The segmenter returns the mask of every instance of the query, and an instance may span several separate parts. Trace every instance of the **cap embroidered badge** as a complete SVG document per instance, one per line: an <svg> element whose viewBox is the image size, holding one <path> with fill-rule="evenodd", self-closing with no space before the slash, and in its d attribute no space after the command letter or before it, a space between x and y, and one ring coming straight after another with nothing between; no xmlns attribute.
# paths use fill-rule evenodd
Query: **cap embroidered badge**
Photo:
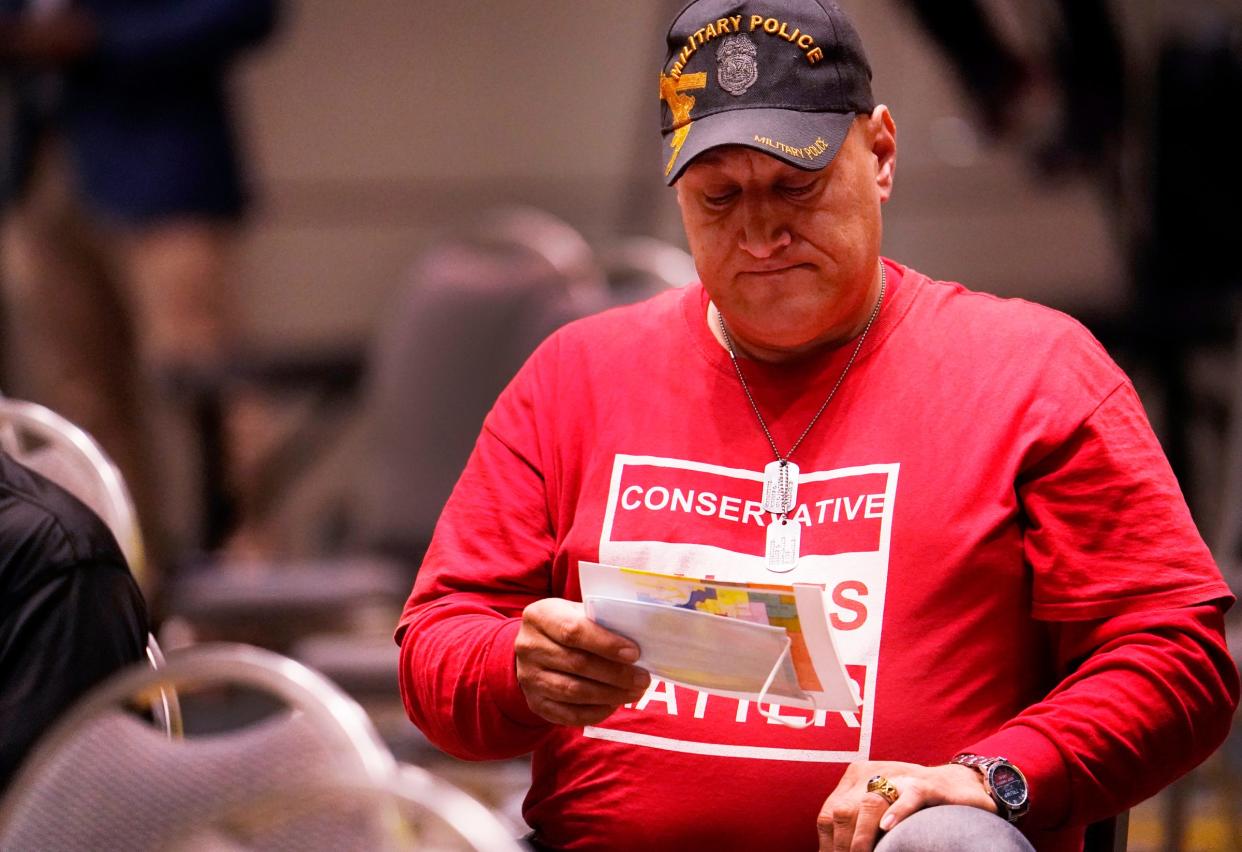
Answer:
<svg viewBox="0 0 1242 852"><path fill-rule="evenodd" d="M741 145L757 149L807 170L823 169L836 155L856 115L872 111L871 72L858 32L833 0L696 0L684 8L671 25L667 37L668 50L660 76L665 179L671 185L691 161L706 150L723 145Z"/></svg>

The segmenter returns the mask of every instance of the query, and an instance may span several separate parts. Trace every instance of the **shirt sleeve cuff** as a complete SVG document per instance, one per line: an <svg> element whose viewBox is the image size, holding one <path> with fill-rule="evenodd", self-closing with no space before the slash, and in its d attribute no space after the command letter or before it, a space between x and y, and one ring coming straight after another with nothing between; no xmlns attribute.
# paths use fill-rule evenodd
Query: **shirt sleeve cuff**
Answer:
<svg viewBox="0 0 1242 852"><path fill-rule="evenodd" d="M552 724L536 714L531 710L516 677L514 645L522 620L515 618L507 621L496 631L487 653L486 670L489 674L485 688L491 701L507 719L522 726L551 728Z"/></svg>
<svg viewBox="0 0 1242 852"><path fill-rule="evenodd" d="M1068 815L1071 796L1069 774L1060 752L1053 742L1040 732L1024 725L1012 725L961 750L988 757L1003 756L1019 768L1027 780L1030 808L1019 824L1040 829L1055 829L1061 827Z"/></svg>

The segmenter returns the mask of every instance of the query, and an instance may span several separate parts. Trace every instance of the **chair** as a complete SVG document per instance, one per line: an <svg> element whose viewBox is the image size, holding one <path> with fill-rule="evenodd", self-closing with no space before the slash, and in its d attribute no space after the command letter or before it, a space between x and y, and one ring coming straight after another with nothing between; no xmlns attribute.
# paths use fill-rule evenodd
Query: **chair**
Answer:
<svg viewBox="0 0 1242 852"><path fill-rule="evenodd" d="M1223 464L1223 486L1218 527L1212 542L1213 553L1227 580L1235 591L1242 591L1242 310L1240 310L1235 342L1232 385L1232 397L1229 401L1228 433L1225 440Z"/></svg>
<svg viewBox="0 0 1242 852"><path fill-rule="evenodd" d="M1093 823L1087 827L1084 837L1083 852L1126 852L1128 838L1129 810L1119 815Z"/></svg>
<svg viewBox="0 0 1242 852"><path fill-rule="evenodd" d="M539 343L564 323L610 306L607 282L586 241L576 230L548 213L530 208L512 208L487 213L476 236L439 245L421 256L410 269L408 282L390 308L375 343L365 399L371 423L360 522L362 546L417 567L441 511L473 447L485 417L497 397Z"/></svg>
<svg viewBox="0 0 1242 852"><path fill-rule="evenodd" d="M46 407L30 402L0 397L0 447L18 462L59 485L97 514L113 533L135 577L142 586L146 568L141 531L133 501L118 469L94 439L82 429Z"/></svg>
<svg viewBox="0 0 1242 852"><path fill-rule="evenodd" d="M601 252L601 263L605 272L612 301L617 304L637 302L671 288L678 288L696 280L698 276L693 259L689 253L674 245L652 237L627 237L612 243Z"/></svg>
<svg viewBox="0 0 1242 852"><path fill-rule="evenodd" d="M362 708L324 677L286 657L249 645L200 645L169 654L167 666L157 671L138 666L118 674L85 698L43 740L0 804L0 849L59 848L148 850L163 849L399 849L432 839L442 848L517 850L514 832L481 804L448 783L416 767L400 766L379 738ZM255 692L281 709L230 729L170 742L136 714L158 690L170 688L187 697L203 689ZM217 701L214 716L228 715Z"/></svg>
<svg viewBox="0 0 1242 852"><path fill-rule="evenodd" d="M141 586L146 567L142 535L134 504L118 468L89 434L54 411L35 403L0 396L0 448L17 461L68 491L101 518L115 537L131 571ZM169 737L179 736L183 728L176 692L165 689L151 711ZM163 653L154 635L149 634L146 651L147 660L154 669L163 665Z"/></svg>
<svg viewBox="0 0 1242 852"><path fill-rule="evenodd" d="M168 591L168 613L205 638L240 640L288 652L304 637L369 632L373 641L365 650L370 660L393 650L390 633L440 511L470 451L488 408L527 356L548 333L569 319L607 306L606 285L588 244L575 230L552 215L530 208L506 208L485 213L477 232L428 251L410 270L409 282L385 314L385 326L371 351L363 358L366 446L359 483L349 497L351 540L322 558L291 560L211 559L185 567ZM396 680L395 653L375 683L391 692ZM287 442L302 460L317 457L296 437ZM286 488L265 488L267 494L288 496ZM312 375L288 369L283 374L309 379ZM332 661L340 658L339 649L330 649ZM349 638L346 651L359 645Z"/></svg>
<svg viewBox="0 0 1242 852"><path fill-rule="evenodd" d="M1232 394L1223 462L1224 486L1218 525L1212 548L1218 564L1235 595L1242 594L1242 311L1240 311L1235 342L1232 388ZM1218 784L1221 798L1228 803L1236 802L1242 793L1242 725L1235 723L1241 715L1235 717L1234 731L1219 753ZM1242 815L1237 807L1225 807L1229 834L1237 848L1242 848ZM1235 664L1242 665L1242 645L1231 635Z"/></svg>

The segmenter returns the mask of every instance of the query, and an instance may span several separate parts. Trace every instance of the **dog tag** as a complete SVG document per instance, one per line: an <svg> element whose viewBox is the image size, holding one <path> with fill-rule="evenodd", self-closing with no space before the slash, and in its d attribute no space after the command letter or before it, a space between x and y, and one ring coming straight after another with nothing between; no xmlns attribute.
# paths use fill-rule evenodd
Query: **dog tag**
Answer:
<svg viewBox="0 0 1242 852"><path fill-rule="evenodd" d="M762 500L764 510L771 513L783 514L792 512L796 502L799 467L794 463L787 461L774 461L765 466Z"/></svg>
<svg viewBox="0 0 1242 852"><path fill-rule="evenodd" d="M766 530L766 548L765 552L768 570L775 573L786 573L796 567L800 552L800 540L802 524L786 517L780 517L771 519Z"/></svg>

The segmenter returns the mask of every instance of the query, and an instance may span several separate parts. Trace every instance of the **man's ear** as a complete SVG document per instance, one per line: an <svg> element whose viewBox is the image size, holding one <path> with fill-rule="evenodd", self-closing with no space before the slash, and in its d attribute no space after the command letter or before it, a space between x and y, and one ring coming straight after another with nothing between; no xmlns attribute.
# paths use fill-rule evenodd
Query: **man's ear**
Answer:
<svg viewBox="0 0 1242 852"><path fill-rule="evenodd" d="M892 194L895 174L897 155L896 128L894 119L888 107L882 104L876 106L868 118L871 132L871 149L877 160L876 180L881 202L887 201Z"/></svg>

